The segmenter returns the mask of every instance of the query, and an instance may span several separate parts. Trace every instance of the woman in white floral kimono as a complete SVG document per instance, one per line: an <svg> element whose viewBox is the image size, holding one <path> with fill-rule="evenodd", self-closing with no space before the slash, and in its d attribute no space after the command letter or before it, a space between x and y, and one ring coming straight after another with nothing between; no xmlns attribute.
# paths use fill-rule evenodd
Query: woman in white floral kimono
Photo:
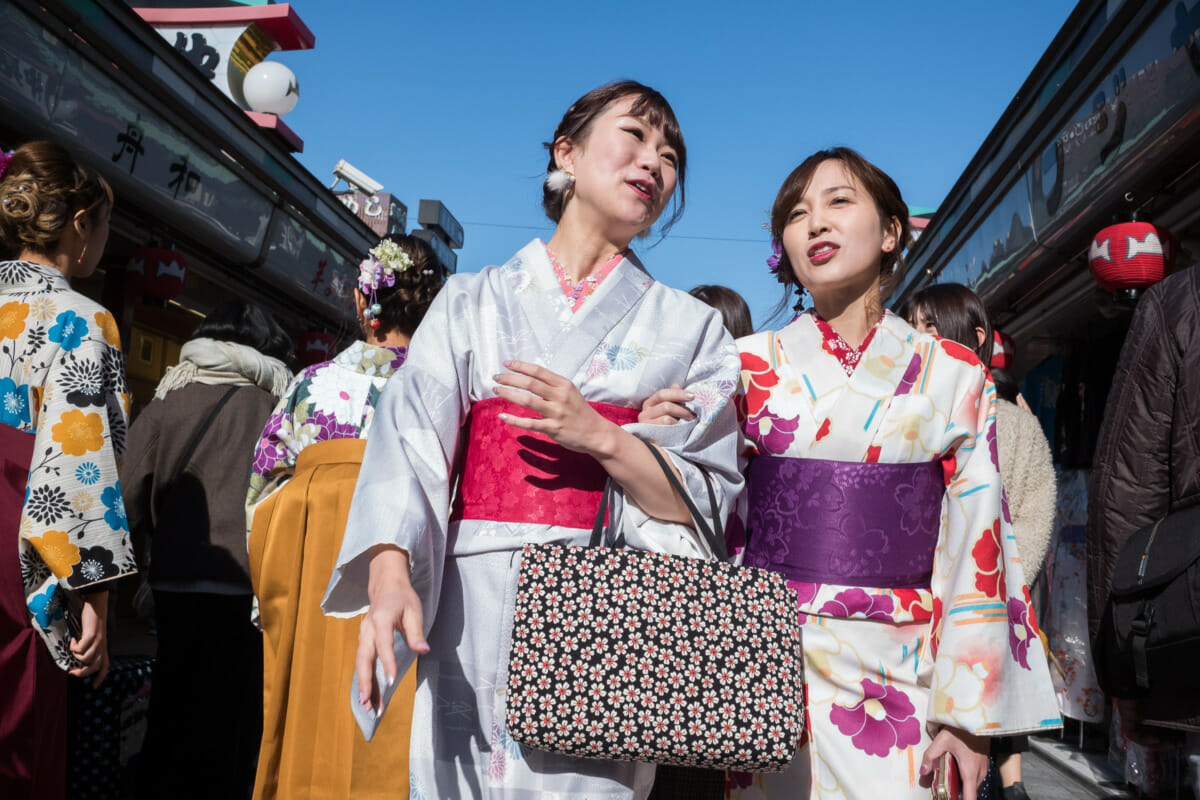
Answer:
<svg viewBox="0 0 1200 800"><path fill-rule="evenodd" d="M108 184L93 171L76 165L64 148L48 142L32 142L0 158L0 244L19 258L0 262L0 458L4 476L0 484L0 656L0 797L56 797L65 793L67 674L90 677L99 686L108 668L106 625L109 580L136 571L116 465L124 446L129 400L117 325L107 310L69 288L71 277L87 277L96 269L106 244L113 197Z"/></svg>
<svg viewBox="0 0 1200 800"><path fill-rule="evenodd" d="M620 489L612 514L630 546L704 556L687 511L639 437L657 442L694 498L708 499L699 465L708 468L724 506L742 485L736 462L737 429L731 398L737 379L737 354L716 310L654 281L627 248L636 235L651 228L683 179L686 149L672 110L660 94L640 84L625 82L594 89L570 107L553 136L543 205L558 227L549 242L533 241L502 266L450 278L414 338L412 358L381 396L336 570L324 602L327 614L352 615L365 611L353 703L369 736L397 678L420 653L410 764L411 796L430 798L502 797L644 798L653 780L653 765L572 758L517 746L504 730L508 642L521 549L527 543L586 544L606 476ZM637 408L656 387L678 383L692 395L696 420L669 427L636 425Z"/></svg>
<svg viewBox="0 0 1200 800"><path fill-rule="evenodd" d="M943 753L950 753L961 771L963 798L973 800L986 771L987 737L1042 730L1060 725L1044 651L1038 637L1002 491L995 445L995 391L984 365L965 347L920 333L881 306L881 283L889 281L908 235L906 207L893 180L855 152L839 147L807 158L784 182L770 215L773 237L781 246L774 264L781 283L809 290L815 306L783 328L739 339L742 363L739 409L748 441L756 450L747 478L748 517L743 563L781 571L796 590L801 617L807 686L808 736L788 771L777 775L730 775L734 798L927 798L933 767Z"/></svg>
<svg viewBox="0 0 1200 800"><path fill-rule="evenodd" d="M412 236L386 237L362 263L355 299L364 339L354 342L330 361L308 367L295 380L269 418L256 449L247 502L251 575L258 601L264 637L264 722L254 794L255 799L306 797L394 798L407 796L409 731L415 675L411 669L404 679L392 714L369 745L359 733L346 698L352 674L358 635L358 621L326 618L319 607L341 544L345 521L381 390L406 361L410 339L445 279L430 245Z"/></svg>

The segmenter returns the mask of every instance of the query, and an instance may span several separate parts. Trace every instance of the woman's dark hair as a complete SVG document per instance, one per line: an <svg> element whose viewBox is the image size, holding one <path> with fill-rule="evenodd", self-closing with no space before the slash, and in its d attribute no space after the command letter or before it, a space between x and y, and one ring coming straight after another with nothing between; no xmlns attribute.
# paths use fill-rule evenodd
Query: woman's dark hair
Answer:
<svg viewBox="0 0 1200 800"><path fill-rule="evenodd" d="M964 285L956 283L944 283L927 286L915 293L900 306L897 313L912 324L916 323L919 314L935 326L939 337L957 342L974 351L986 367L990 363L994 346L993 331L985 306L977 294ZM979 344L976 328L984 330L984 344Z"/></svg>
<svg viewBox="0 0 1200 800"><path fill-rule="evenodd" d="M612 104L622 99L632 97L631 114L644 119L651 125L661 129L667 142L675 151L677 158L677 186L673 201L674 211L660 230L665 234L682 216L685 203L686 148L681 130L673 109L661 93L636 81L624 80L603 85L592 90L574 102L566 112L556 128L552 140L543 144L549 152L547 174L558 168L553 153L555 145L564 138L581 145L590 134L593 123ZM566 190L557 191L543 183L543 207L548 217L555 223L559 223L566 200Z"/></svg>
<svg viewBox="0 0 1200 800"><path fill-rule="evenodd" d="M818 167L827 160L838 160L874 202L883 226L898 225L895 249L881 255L880 276L884 295L888 293L903 264L902 253L910 245L911 235L908 208L897 185L892 178L852 148L835 147L813 153L797 166L782 184L771 210L770 225L773 240L781 242L791 211L801 200ZM784 298L775 314L787 307L790 291L794 288L798 293L802 290L786 252L782 251L776 273L777 280L784 285Z"/></svg>
<svg viewBox="0 0 1200 800"><path fill-rule="evenodd" d="M689 294L719 311L722 317L724 325L734 339L753 333L751 314L747 304L740 294L729 288L718 285L699 285L690 290Z"/></svg>
<svg viewBox="0 0 1200 800"><path fill-rule="evenodd" d="M245 300L233 300L216 305L193 331L193 338L205 338L244 345L254 349L265 355L287 362L293 350L293 343L283 329L271 314L256 304Z"/></svg>
<svg viewBox="0 0 1200 800"><path fill-rule="evenodd" d="M5 249L15 255L25 248L46 256L53 253L77 213L84 211L93 223L99 223L113 207L113 193L108 183L94 170L78 165L67 150L58 144L46 141L34 141L22 145L13 152L0 183L0 239Z"/></svg>
<svg viewBox="0 0 1200 800"><path fill-rule="evenodd" d="M410 338L424 317L430 305L445 281L447 272L439 263L431 246L423 240L409 235L393 234L383 237L399 246L413 262L413 267L396 274L395 283L390 287L380 287L376 292L376 301L381 305L380 330L386 332L397 330Z"/></svg>
<svg viewBox="0 0 1200 800"><path fill-rule="evenodd" d="M998 396L1002 399L1015 404L1021 387L1013 376L1005 370L997 368L992 368L991 374Z"/></svg>

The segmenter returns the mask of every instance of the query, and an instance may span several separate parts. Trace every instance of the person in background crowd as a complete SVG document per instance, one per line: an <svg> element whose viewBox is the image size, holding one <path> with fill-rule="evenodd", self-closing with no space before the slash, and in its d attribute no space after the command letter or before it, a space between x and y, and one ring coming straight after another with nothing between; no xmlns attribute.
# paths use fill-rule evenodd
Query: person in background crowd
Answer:
<svg viewBox="0 0 1200 800"><path fill-rule="evenodd" d="M246 504L251 569L264 633L264 724L254 798L345 797L408 797L408 752L415 670L409 670L393 702L396 706L370 744L358 732L347 699L358 639L358 621L326 618L319 607L341 545L351 498L381 390L406 361L410 340L446 277L428 243L404 235L386 237L362 262L355 299L363 336L329 361L309 367L299 374L270 417L257 444Z"/></svg>
<svg viewBox="0 0 1200 800"><path fill-rule="evenodd" d="M357 661L357 715L365 731L371 731L387 695L420 653L410 761L411 794L417 797L645 798L653 781L653 764L576 758L518 746L505 731L508 637L523 546L528 543L586 544L607 476L615 489L609 512L629 546L712 557L693 527L691 514L639 436L657 442L693 498L709 508L701 464L711 471L718 502L734 497L742 484L736 461L736 424L731 399L738 372L736 351L715 309L651 279L628 247L636 235L648 233L678 188L681 206L687 153L674 112L660 93L627 80L590 91L570 106L552 137L542 205L557 226L550 242L533 241L502 266L450 277L414 338L410 360L380 398L335 572L323 604L327 614L346 616L365 612ZM636 425L637 404L656 388L678 383L696 396L697 420L669 427ZM569 483L584 501L565 504L547 483ZM461 462L463 471L452 499L451 468Z"/></svg>
<svg viewBox="0 0 1200 800"><path fill-rule="evenodd" d="M722 317L725 327L735 339L754 333L749 307L742 296L728 287L717 285L699 285L687 293L719 311Z"/></svg>
<svg viewBox="0 0 1200 800"><path fill-rule="evenodd" d="M1014 380L1002 370L991 370L998 396L996 411L996 439L1001 477L1013 532L1024 573L1031 586L1037 581L1048 549L1056 508L1056 479L1049 445L1038 421L1028 410L1017 405L1018 389ZM981 299L967 287L953 282L929 286L917 292L897 311L918 331L951 340L972 349L984 364L990 363L994 342L992 327ZM1029 749L1028 736L993 737L991 753L998 765L1001 797L1005 800L1029 800L1022 783L1021 754Z"/></svg>
<svg viewBox="0 0 1200 800"><path fill-rule="evenodd" d="M1115 561L1126 541L1138 530L1172 513L1200 504L1200 363L1200 270L1194 267L1176 272L1147 290L1139 301L1123 346L1109 396L1094 457L1087 516L1088 612L1091 640L1095 642L1109 597ZM1174 743L1179 732L1146 724L1139 702L1129 698L1116 699L1124 732L1130 740L1150 747ZM1196 732L1198 720L1172 724ZM1179 689L1194 694L1199 690L1196 683Z"/></svg>
<svg viewBox="0 0 1200 800"><path fill-rule="evenodd" d="M109 668L106 631L109 580L136 571L116 464L124 448L129 402L118 329L110 312L70 288L70 279L90 277L98 265L107 241L114 194L101 176L78 163L58 144L37 140L0 156L0 245L17 259L0 261L0 466L0 550L0 653L0 796L7 798L60 798L65 794L67 674L88 678L98 687Z"/></svg>
<svg viewBox="0 0 1200 800"><path fill-rule="evenodd" d="M292 375L284 362L292 348L291 341L272 316L255 304L237 299L217 306L201 321L180 352L180 363L166 370L150 402L131 427L122 477L131 528L140 541L150 541L149 583L153 593L157 646L144 750L139 762L138 797L148 798L185 797L242 798L250 795L261 728L261 636L251 622L251 589L244 543L244 491L250 475L253 447L274 403L284 392Z"/></svg>
<svg viewBox="0 0 1200 800"><path fill-rule="evenodd" d="M732 797L925 798L942 754L957 761L965 800L973 800L987 770L988 737L1055 727L1059 717L1043 648L1030 613L1030 599L1002 505L991 383L986 369L971 349L918 332L882 306L883 285L892 281L908 238L908 209L892 179L851 149L837 148L812 154L785 179L770 214L777 255L768 261L785 290L807 288L815 306L781 329L739 339L742 365L739 414L757 454L750 462L748 536L740 555L746 564L781 571L795 590L802 622L809 728L791 766L781 774L729 774Z"/></svg>

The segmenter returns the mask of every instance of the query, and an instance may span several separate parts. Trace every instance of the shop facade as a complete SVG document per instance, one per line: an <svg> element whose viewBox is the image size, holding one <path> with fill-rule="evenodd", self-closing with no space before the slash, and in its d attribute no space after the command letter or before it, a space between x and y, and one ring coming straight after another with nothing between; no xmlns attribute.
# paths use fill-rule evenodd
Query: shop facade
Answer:
<svg viewBox="0 0 1200 800"><path fill-rule="evenodd" d="M108 247L97 274L75 286L113 311L121 330L136 405L149 402L155 384L201 317L217 303L234 298L251 299L273 312L302 349L313 333L337 336L354 332L352 292L358 261L378 236L291 156L294 145L249 117L125 3L108 0L13 0L0 7L0 145L8 149L25 140L44 138L64 144L80 161L101 171L117 194Z"/></svg>

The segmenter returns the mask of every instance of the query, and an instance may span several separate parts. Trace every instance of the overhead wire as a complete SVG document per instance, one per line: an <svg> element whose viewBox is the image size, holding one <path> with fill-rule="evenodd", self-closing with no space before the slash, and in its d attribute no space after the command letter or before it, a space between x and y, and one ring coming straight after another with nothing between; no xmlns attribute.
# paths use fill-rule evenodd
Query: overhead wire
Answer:
<svg viewBox="0 0 1200 800"><path fill-rule="evenodd" d="M667 238L690 240L727 242L746 243L769 245L769 241L761 239L751 238L690 235L671 232ZM463 221L462 226L473 226L526 230L545 231L552 229L552 225L539 226L498 223Z"/></svg>

